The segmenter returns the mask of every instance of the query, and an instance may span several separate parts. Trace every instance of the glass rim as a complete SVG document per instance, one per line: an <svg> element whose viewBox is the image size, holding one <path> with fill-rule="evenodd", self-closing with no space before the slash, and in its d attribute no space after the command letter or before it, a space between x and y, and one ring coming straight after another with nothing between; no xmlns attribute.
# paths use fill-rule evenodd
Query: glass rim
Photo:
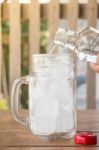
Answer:
<svg viewBox="0 0 99 150"><path fill-rule="evenodd" d="M55 65L56 62L60 62L64 61L65 64L68 65L74 66L74 62L73 59L74 61L73 56L72 58L70 54L66 55L60 54L62 55L58 55L52 54L53 55L49 54L45 53L46 54L33 54L32 57L32 65L35 66L47 66L48 64L48 67L51 63L52 61Z"/></svg>
<svg viewBox="0 0 99 150"><path fill-rule="evenodd" d="M68 53L67 55L61 54L57 55L53 54L49 54L45 53L46 54L34 54L32 55L32 59L36 58L34 57L41 58L66 58L71 60L72 62L72 59L70 55Z"/></svg>

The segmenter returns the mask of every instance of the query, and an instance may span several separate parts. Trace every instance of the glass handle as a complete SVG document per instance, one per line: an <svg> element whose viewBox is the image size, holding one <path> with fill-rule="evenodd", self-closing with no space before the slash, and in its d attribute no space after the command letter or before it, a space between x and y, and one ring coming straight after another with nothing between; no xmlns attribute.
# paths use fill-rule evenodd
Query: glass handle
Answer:
<svg viewBox="0 0 99 150"><path fill-rule="evenodd" d="M12 114L15 120L27 126L28 125L27 118L25 117L21 117L19 114L19 110L18 112L19 108L18 110L19 98L19 90L22 84L27 84L28 82L28 76L23 76L25 77L22 77L18 79L15 80L13 84L11 96L11 108Z"/></svg>

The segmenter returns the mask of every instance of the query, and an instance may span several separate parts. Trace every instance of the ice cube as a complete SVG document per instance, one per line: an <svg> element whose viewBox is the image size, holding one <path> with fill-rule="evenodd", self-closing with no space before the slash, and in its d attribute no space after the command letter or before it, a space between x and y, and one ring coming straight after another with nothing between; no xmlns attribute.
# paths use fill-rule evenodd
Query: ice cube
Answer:
<svg viewBox="0 0 99 150"><path fill-rule="evenodd" d="M60 80L54 79L51 83L50 87L50 91L55 98L57 99L59 107L58 112L57 122L56 125L57 123L57 128L56 132L65 132L70 129L73 129L74 125L74 124L73 107L72 109L73 105L73 88L70 84L69 80L65 77L65 79L63 78Z"/></svg>
<svg viewBox="0 0 99 150"><path fill-rule="evenodd" d="M63 106L66 105L66 106L69 105L73 105L73 88L70 84L69 80L65 78L66 79L63 79L59 80L61 79L57 80L59 79L54 80L56 79L52 80L52 81L50 85L50 91L54 97L58 100L60 106L63 105Z"/></svg>
<svg viewBox="0 0 99 150"><path fill-rule="evenodd" d="M51 78L50 79L41 77L41 79L39 78L40 79L36 81L35 87L34 88L31 84L30 86L31 90L30 91L30 111L31 125L31 129L33 133L37 135L41 135L45 134L48 135L57 132L66 132L67 130L72 128L74 123L72 113L72 109L67 109L73 106L73 89L70 83L69 79L67 79L65 75L65 71L64 67L60 72L60 68L54 68L54 70L51 70L50 75Z"/></svg>
<svg viewBox="0 0 99 150"><path fill-rule="evenodd" d="M67 106L63 107L60 109L59 114L57 120L57 132L67 132L68 130L72 130L74 127L74 115L73 108L71 107L65 107Z"/></svg>
<svg viewBox="0 0 99 150"><path fill-rule="evenodd" d="M54 99L56 98L52 96L48 89L48 87L44 86L48 83L44 83L45 81L41 84L38 84L36 87L35 96L36 94L35 99L36 97L35 101L35 105L34 116L32 116L33 123L32 121L31 125L32 124L31 128L32 128L34 134L38 134L40 135L47 134L51 134L55 132L56 126L56 120L58 112L58 104L57 99Z"/></svg>

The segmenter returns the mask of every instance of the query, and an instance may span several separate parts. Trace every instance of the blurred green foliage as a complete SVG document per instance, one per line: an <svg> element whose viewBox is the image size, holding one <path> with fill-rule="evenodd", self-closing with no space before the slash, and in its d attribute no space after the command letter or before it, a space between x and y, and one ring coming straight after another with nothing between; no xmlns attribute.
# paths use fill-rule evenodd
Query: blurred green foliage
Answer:
<svg viewBox="0 0 99 150"><path fill-rule="evenodd" d="M4 34L8 34L9 32L9 25L10 27L9 22L8 20L4 21L2 23L2 33Z"/></svg>
<svg viewBox="0 0 99 150"><path fill-rule="evenodd" d="M47 36L48 29L48 25L46 20L42 20L41 23L40 29L41 33L40 36L41 34L40 39L40 49L41 53L46 53L46 47L48 43L48 34Z"/></svg>
<svg viewBox="0 0 99 150"><path fill-rule="evenodd" d="M5 110L8 109L7 102L5 99L0 99L0 109L1 109Z"/></svg>
<svg viewBox="0 0 99 150"><path fill-rule="evenodd" d="M29 73L28 69L29 64L28 55L29 48L28 43L28 33L29 29L28 24L28 20L26 20L21 22L21 75L23 76ZM48 36L47 38L48 34L47 36L48 28L47 21L45 20L41 20L40 31L40 53L46 53L46 48L48 41ZM8 90L9 88L9 45L5 43L3 45L3 49L4 59L6 67L6 73L8 84ZM21 105L23 108L27 108L28 106L28 91L27 86L22 86L21 103ZM2 32L4 35L8 35L9 34L10 26L8 19L7 21L3 21L2 24Z"/></svg>

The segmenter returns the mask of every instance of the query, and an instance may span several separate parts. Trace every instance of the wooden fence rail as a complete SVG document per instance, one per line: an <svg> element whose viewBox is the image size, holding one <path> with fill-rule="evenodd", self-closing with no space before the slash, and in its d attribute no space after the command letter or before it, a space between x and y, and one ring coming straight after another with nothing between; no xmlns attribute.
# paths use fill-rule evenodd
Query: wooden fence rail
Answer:
<svg viewBox="0 0 99 150"><path fill-rule="evenodd" d="M2 40L10 45L9 46L9 79L10 89L12 86L12 84L14 80L20 76L21 76L21 20L28 20L29 24L28 36L28 40L29 48L28 46L29 63L29 67L30 69L31 59L30 60L31 56L33 53L39 53L40 51L40 22L41 18L46 19L48 23L49 37L49 41L51 41L52 40L59 25L59 21L61 17L68 20L68 24L71 30L72 29L77 29L77 22L79 18L83 18L87 19L88 25L95 27L96 27L96 22L98 18L99 14L98 15L99 10L97 1L95 0L89 0L88 3L84 4L80 4L78 0L69 0L69 3L64 4L60 4L58 0L51 0L50 3L46 4L41 4L37 1L39 0L34 0L29 4L19 4L18 0L12 0L11 4L4 3L0 5L0 84L1 82L2 62L2 50L3 52L2 45ZM95 94L95 75L90 69L88 65L87 78L87 108L94 108L96 107ZM10 24L10 28L9 33L8 35L2 35L2 29L1 22L6 21L4 20L9 20ZM90 89L91 86L91 91Z"/></svg>

